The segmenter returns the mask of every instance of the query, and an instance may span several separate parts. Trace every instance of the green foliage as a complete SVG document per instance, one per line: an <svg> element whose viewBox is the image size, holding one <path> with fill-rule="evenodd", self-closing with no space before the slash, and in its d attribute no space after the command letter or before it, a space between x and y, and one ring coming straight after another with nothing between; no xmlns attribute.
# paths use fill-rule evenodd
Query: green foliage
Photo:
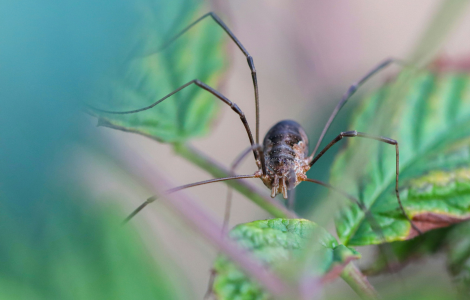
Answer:
<svg viewBox="0 0 470 300"><path fill-rule="evenodd" d="M388 85L363 101L356 113L348 130L353 130L390 137L397 140L400 146L400 196L408 214L423 232L465 220L470 217L470 125L470 76L466 73L434 73L427 71L405 70L394 83ZM332 183L341 186L360 199L371 212L383 232L386 241L405 240L416 236L409 223L402 214L399 208L394 189L395 181L395 150L393 146L373 141L356 138L348 141L348 147L338 155L331 172ZM360 245L377 244L383 242L381 236L373 230L363 212L356 206L350 204L341 214L336 223L338 235L345 245Z"/></svg>
<svg viewBox="0 0 470 300"><path fill-rule="evenodd" d="M334 237L316 224L307 220L299 219L280 219L264 220L238 225L230 233L230 237L237 241L240 246L248 250L272 269L280 271L295 259L306 245L313 246L309 243L313 237L316 241L312 248L314 260L310 269L313 274L320 276L326 276L336 266L347 264L350 260L360 258L359 254L354 250L338 243ZM238 269L236 265L223 256L216 260L214 267L216 274L213 290L219 299L268 299L269 295L255 282L247 278L245 274Z"/></svg>
<svg viewBox="0 0 470 300"><path fill-rule="evenodd" d="M392 137L401 143L401 195L407 211L423 231L446 226L469 218L470 193L469 144L470 94L467 74L437 74L411 71L402 75L398 82L382 89L362 105L350 129ZM132 58L112 81L106 95L111 100L98 106L103 109L114 111L134 110L149 105L191 80L196 78L216 88L226 59L222 48L223 32L209 19L203 21L170 46L162 51L156 51L185 26L203 14L198 12L198 1L180 0L177 5L159 7L142 22L147 30L140 30L144 41L138 44ZM415 233L398 208L394 192L394 147L372 142L350 141L350 148L339 155L332 172L332 181L360 198L370 210L385 236L385 241L372 228L359 207L350 206L344 210L337 222L338 235L345 245L363 245L410 239ZM310 258L310 271L318 276L330 277L332 269L359 257L357 252L337 242L333 237L313 223L305 220L276 219L240 225L231 232L231 236L274 270L284 271L287 264L295 260L313 237L316 242ZM206 133L215 115L218 102L212 95L191 85L148 111L127 115L99 114L99 125L141 134L166 143L178 143ZM257 284L246 277L232 262L221 256L215 264L217 275L213 289L220 299L265 299L270 297ZM436 51L452 24L446 20L462 11L455 5L437 14L434 25L417 48L414 60L424 59ZM416 240L404 243L395 243L393 247L401 263L412 256L435 252L442 244L436 242L434 233L429 233L419 239L425 243L417 244ZM467 258L460 252L452 256L451 269L465 279L466 269L459 264ZM155 297L172 298L171 292L163 288L169 285L158 273L155 280L162 284L163 294ZM436 39L429 33L439 28ZM279 210L262 207L274 214ZM24 293L33 295L34 291L25 290ZM104 298L116 296L103 294Z"/></svg>
<svg viewBox="0 0 470 300"><path fill-rule="evenodd" d="M447 267L457 287L462 299L467 299L470 294L469 286L470 282L470 222L463 222L451 226L430 231L414 239L390 243L390 249L393 253L393 258L387 255L391 253L379 253L379 257L371 266L362 272L367 275L372 275L389 271L396 271L407 265L410 262L428 257L437 253L441 253L447 255ZM392 266L392 270L388 269Z"/></svg>
<svg viewBox="0 0 470 300"><path fill-rule="evenodd" d="M113 208L98 208L96 203L92 205L80 197L73 199L50 197L46 199L40 199L43 208L50 206L50 210L36 208L29 220L23 221L21 217L15 218L2 209L0 238L3 242L0 246L0 298L12 300L27 299L180 299L187 299L180 284L176 282L168 269L172 265L159 263L147 251L136 230L130 226L120 226L124 215ZM42 220L34 223L34 231L26 230L32 220ZM9 200L4 198L2 203L7 204ZM179 290L173 287L180 285Z"/></svg>
<svg viewBox="0 0 470 300"><path fill-rule="evenodd" d="M129 60L113 79L102 98L109 100L104 103L99 103L99 108L111 111L128 111L145 107L155 102L193 79L198 79L215 88L220 81L220 75L224 68L226 59L226 52L223 47L225 38L223 31L210 17L200 22L167 47L160 49L182 29L204 14L205 10L200 9L201 2L192 0L180 0L172 5L161 5L151 11L136 30L143 37L138 42ZM138 133L154 138L162 142L179 142L207 133L220 103L214 96L194 85L187 87L151 109L137 113L121 115L100 113L100 125Z"/></svg>

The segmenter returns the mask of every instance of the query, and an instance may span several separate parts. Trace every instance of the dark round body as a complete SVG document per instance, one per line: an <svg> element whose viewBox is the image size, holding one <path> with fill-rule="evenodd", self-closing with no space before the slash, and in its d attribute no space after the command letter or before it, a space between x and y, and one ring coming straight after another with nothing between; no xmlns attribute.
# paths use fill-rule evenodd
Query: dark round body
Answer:
<svg viewBox="0 0 470 300"><path fill-rule="evenodd" d="M297 175L299 172L304 174L305 162L309 152L308 145L308 139L306 134L301 125L294 121L290 120L283 120L274 125L268 132L265 137L263 143L263 148L268 176L273 179L276 175L280 179L285 178L287 189L292 189L298 184ZM269 184L266 182L264 183L269 187L277 184L272 182Z"/></svg>

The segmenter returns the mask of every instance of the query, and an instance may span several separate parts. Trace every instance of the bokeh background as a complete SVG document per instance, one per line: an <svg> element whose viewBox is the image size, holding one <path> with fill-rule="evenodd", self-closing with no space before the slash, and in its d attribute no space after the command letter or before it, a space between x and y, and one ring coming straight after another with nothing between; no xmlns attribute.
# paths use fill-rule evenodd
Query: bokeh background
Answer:
<svg viewBox="0 0 470 300"><path fill-rule="evenodd" d="M27 286L34 286L30 290L53 290L42 272L33 270L42 264L49 265L56 259L54 250L61 247L59 241L70 234L54 228L75 228L68 250L72 255L93 250L76 248L83 244L101 247L102 236L90 220L90 215L100 215L102 207L110 207L124 215L151 195L105 157L107 151L131 149L178 185L208 179L210 175L174 154L171 147L141 136L96 126L96 120L81 111L81 105L96 97L97 84L111 74L119 73L119 63L130 51L134 26L151 1L86 1L57 4L29 1L7 2L0 2L0 79L1 169L2 215L3 283L16 282L23 298ZM280 0L258 1L237 0L233 1L204 1L201 14L213 10L224 19L253 57L258 71L261 105L261 136L276 122L285 119L295 119L305 128L313 145L336 103L349 86L382 60L391 57L407 59L442 1L286 1ZM157 203L141 213L131 225L138 229L128 235L144 245L140 251L158 261L171 262L169 269L183 289L191 292L191 299L201 299L206 291L211 265L218 251L183 224L167 207ZM209 135L191 141L194 146L226 166L249 144L236 115L227 107L222 107ZM227 38L229 63L222 83L217 88L242 108L253 129L255 120L253 90L246 58ZM467 10L443 45L440 55L460 59L470 56L470 10ZM216 220L222 221L227 187L221 183L193 188L191 192ZM399 67L391 67L369 81L339 115L326 138L330 139L348 128L348 118L358 99L397 73ZM235 191L230 226L270 217L262 210ZM323 189L303 183L297 190L296 212L305 216L327 195ZM445 267L438 258L402 270L404 278L416 277L425 282L431 272L443 273ZM309 172L310 177L327 181L330 163L339 147L335 147ZM355 297L349 287L339 281L326 289L329 294L345 292ZM239 174L248 174L257 169L250 155L240 167ZM17 245L36 250L24 256L18 256ZM451 282L444 274L439 280L445 286ZM70 268L54 274L58 276L74 269L71 263ZM380 285L391 278L376 279ZM110 268L104 266L102 271L105 277ZM327 227L334 233L333 220ZM12 257L20 257L18 262L12 262Z"/></svg>

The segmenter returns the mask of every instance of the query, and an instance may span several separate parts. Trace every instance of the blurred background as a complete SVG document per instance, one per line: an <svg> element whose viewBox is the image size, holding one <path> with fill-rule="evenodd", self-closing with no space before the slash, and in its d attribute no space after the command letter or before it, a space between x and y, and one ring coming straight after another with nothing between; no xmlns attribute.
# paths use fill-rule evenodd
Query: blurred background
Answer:
<svg viewBox="0 0 470 300"><path fill-rule="evenodd" d="M102 95L100 84L122 71L121 64L134 50L137 26L146 15L176 4L146 1L85 1L56 4L30 1L4 2L0 3L0 73L1 175L0 188L4 199L1 203L1 286L9 286L11 290L0 292L2 299L33 299L120 298L114 288L131 278L137 281L146 281L145 290L152 296L154 280L165 280L183 287L181 293L192 291L189 299L202 299L207 287L212 262L218 251L189 229L166 207L158 203L143 211L133 222L129 232L117 233L113 225L152 194L106 157L107 152L132 150L176 185L180 185L212 178L209 174L174 154L172 147L139 135L96 126L96 119L84 113L80 104L92 102ZM294 1L271 0L261 1L232 1L205 1L197 8L194 17L213 10L225 21L254 58L259 80L261 107L261 137L276 123L284 119L296 120L305 128L313 147L330 113L348 87L384 59L391 57L407 59L442 1ZM248 146L248 140L238 118L228 107L219 106L219 112L209 134L191 140L192 145L227 167ZM245 58L232 42L225 38L228 61L216 88L241 108L253 129L255 118L253 87ZM470 55L470 10L467 10L448 37L438 55L460 59ZM222 182L192 189L191 193L216 220L222 222L227 188ZM396 74L399 68L394 65L369 81L339 115L325 139L330 139L348 128L348 119L358 99ZM269 215L243 196L234 191L230 228L239 223L268 218ZM296 212L305 217L325 195L324 189L304 183L297 190ZM413 265L401 272L405 278L416 277L419 282L429 280L429 270L440 273L445 268L441 261L434 259L418 266ZM338 146L332 149L309 173L309 177L325 181ZM327 287L326 294L347 293L354 300L355 294L340 280ZM250 174L257 168L249 155L237 173ZM156 262L157 267L136 272L144 260L135 260L136 255ZM93 287L97 293L80 294L84 287ZM451 280L444 275L438 278L445 287ZM139 245L134 248L125 248L126 240ZM136 284L125 292L131 298ZM332 219L326 228L335 233ZM112 270L119 274L105 281ZM116 259L104 262L109 253ZM379 285L391 278L378 279ZM217 26L206 19L207 26ZM180 29L188 24L175 24ZM261 181L252 181L263 188ZM161 91L162 97L171 90Z"/></svg>

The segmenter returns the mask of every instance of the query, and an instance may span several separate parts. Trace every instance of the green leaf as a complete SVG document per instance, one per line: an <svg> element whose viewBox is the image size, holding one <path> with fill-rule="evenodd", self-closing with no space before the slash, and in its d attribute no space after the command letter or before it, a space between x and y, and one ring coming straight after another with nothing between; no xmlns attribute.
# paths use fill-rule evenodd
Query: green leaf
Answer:
<svg viewBox="0 0 470 300"><path fill-rule="evenodd" d="M50 198L40 199L42 209L37 208L25 219L25 213L20 213L21 218L13 218L14 210L6 211L5 208L10 208L9 199L3 198L4 208L1 212L0 224L1 228L0 237L3 242L0 246L0 299L18 300L23 299L161 299L173 300L180 299L188 299L181 282L177 282L172 270L173 266L167 261L155 260L154 254L164 255L157 249L153 249L153 256L147 251L137 231L130 226L120 226L124 215L116 209L109 207L98 209L96 203L92 205L83 198Z"/></svg>
<svg viewBox="0 0 470 300"><path fill-rule="evenodd" d="M146 17L136 29L136 34L142 35L130 60L124 64L123 68L118 70L101 98L107 101L100 101L99 108L110 111L127 111L143 108L157 101L193 79L197 79L217 89L226 63L226 53L223 42L226 37L220 27L209 17L200 22L163 50L158 51L162 46L184 28L208 11L202 7L202 1L186 0L179 0L171 5L162 5L145 12ZM207 133L219 107L219 100L209 93L194 85L190 85L151 109L137 113L121 115L95 112L100 118L99 125L137 133L154 138L162 142L181 142Z"/></svg>
<svg viewBox="0 0 470 300"><path fill-rule="evenodd" d="M336 266L343 266L352 260L360 258L360 254L354 250L338 243L335 238L315 223L302 219L279 219L264 220L238 225L230 233L230 237L237 241L241 246L251 252L258 258L272 269L280 271L301 253L302 248L308 244L313 236L316 242L312 249L315 253L311 271L315 275L327 277L338 276L340 272L329 273ZM214 267L216 274L213 290L218 299L268 299L269 295L255 282L251 280L230 261L225 256L220 256L216 261Z"/></svg>
<svg viewBox="0 0 470 300"><path fill-rule="evenodd" d="M406 211L422 232L456 223L470 218L470 78L468 73L434 73L427 71L404 70L394 83L386 86L370 97L364 100L355 114L348 130L354 130L393 138L399 142L400 150L400 196ZM332 168L331 175L333 184L338 184L361 200L371 212L387 242L409 239L417 235L401 212L395 194L395 146L370 140L356 138L348 140L348 147L338 155ZM378 232L373 230L363 212L356 206L350 205L342 212L336 221L338 236L345 245L364 245L381 243L383 240Z"/></svg>

